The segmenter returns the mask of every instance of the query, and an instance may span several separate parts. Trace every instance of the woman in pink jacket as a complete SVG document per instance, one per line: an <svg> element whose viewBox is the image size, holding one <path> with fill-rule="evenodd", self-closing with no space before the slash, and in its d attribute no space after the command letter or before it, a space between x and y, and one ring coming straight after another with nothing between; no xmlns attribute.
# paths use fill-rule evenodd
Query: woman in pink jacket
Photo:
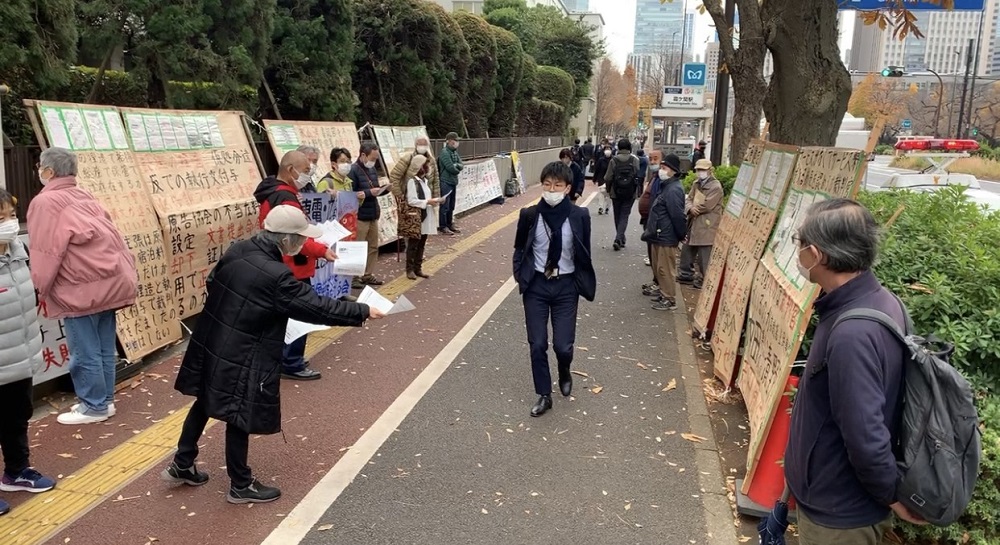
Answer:
<svg viewBox="0 0 1000 545"><path fill-rule="evenodd" d="M70 353L70 373L79 402L70 412L59 415L58 422L69 426L106 421L116 411L113 402L117 356L115 311L134 304L137 290L137 275L133 257L107 211L92 195L77 185L77 158L71 151L61 148L49 148L41 153L37 172L44 189L31 201L27 216L32 279L38 292L41 311L50 319L63 319Z"/></svg>

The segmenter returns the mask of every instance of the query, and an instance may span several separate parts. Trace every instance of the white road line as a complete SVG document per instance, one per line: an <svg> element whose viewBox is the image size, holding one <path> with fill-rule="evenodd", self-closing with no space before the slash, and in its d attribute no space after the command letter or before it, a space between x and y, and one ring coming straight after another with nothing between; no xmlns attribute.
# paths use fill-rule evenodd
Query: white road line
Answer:
<svg viewBox="0 0 1000 545"><path fill-rule="evenodd" d="M514 278L510 277L404 391L288 515L270 535L260 545L298 545L349 485L424 396L470 342L516 286ZM580 206L587 207L596 195L594 191Z"/></svg>

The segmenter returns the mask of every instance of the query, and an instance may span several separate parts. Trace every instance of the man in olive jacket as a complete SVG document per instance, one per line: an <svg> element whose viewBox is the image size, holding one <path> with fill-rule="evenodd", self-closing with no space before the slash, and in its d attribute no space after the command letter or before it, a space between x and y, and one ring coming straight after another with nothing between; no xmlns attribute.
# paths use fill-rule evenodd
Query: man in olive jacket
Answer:
<svg viewBox="0 0 1000 545"><path fill-rule="evenodd" d="M447 196L441 204L439 214L439 232L448 235L453 235L461 232L454 224L454 213L456 202L456 191L459 173L465 168L462 159L457 150L459 146L459 137L457 133L451 132L446 135L446 143L437 160L440 183L440 193L441 197Z"/></svg>
<svg viewBox="0 0 1000 545"><path fill-rule="evenodd" d="M693 284L695 289L700 289L709 264L714 239L722 216L723 208L722 202L724 193L721 183L715 178L712 171L713 165L709 159L701 159L696 163L694 168L697 174L697 178L688 194L685 205L689 223L688 236L681 253L678 281L683 284ZM700 271L700 277L696 277L694 271L695 261Z"/></svg>
<svg viewBox="0 0 1000 545"><path fill-rule="evenodd" d="M322 231L311 225L303 212L294 206L280 205L271 210L264 222L264 230L250 239L235 243L225 253L208 278L206 303L193 332L175 383L175 390L197 398L186 417L173 462L161 473L164 480L196 486L206 483L210 477L195 466L199 440L210 417L226 422L226 465L231 484L226 500L233 504L271 502L281 497L280 489L262 484L254 477L248 464L249 434L273 434L282 430L279 391L282 353L288 319L331 326L362 326L366 319L383 317L381 313L367 305L319 296L309 284L297 280L282 260L282 255L297 255L306 239L322 237Z"/></svg>

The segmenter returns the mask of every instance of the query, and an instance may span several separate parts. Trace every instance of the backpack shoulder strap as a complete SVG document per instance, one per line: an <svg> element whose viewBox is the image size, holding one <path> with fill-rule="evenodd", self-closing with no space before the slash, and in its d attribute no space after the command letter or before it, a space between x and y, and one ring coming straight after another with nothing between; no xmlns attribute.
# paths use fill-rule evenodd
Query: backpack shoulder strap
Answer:
<svg viewBox="0 0 1000 545"><path fill-rule="evenodd" d="M891 332L897 339L906 344L904 332L900 328L898 324L888 315L880 311L868 308L857 308L846 311L837 318L832 327L831 331L844 322L850 320L866 320L880 324Z"/></svg>

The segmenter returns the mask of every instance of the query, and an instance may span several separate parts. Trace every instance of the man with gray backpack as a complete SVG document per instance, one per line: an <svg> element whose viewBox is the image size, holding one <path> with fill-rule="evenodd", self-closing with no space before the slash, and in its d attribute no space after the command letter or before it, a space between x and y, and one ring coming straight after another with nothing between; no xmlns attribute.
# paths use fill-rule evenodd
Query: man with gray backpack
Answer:
<svg viewBox="0 0 1000 545"><path fill-rule="evenodd" d="M641 167L639 158L632 154L631 144L628 140L623 138L618 143L618 153L611 160L605 175L607 190L613 204L613 212L616 229L616 235L613 245L614 252L624 248L626 243L626 235L630 214L636 200L639 196L642 186L641 182L645 174Z"/></svg>
<svg viewBox="0 0 1000 545"><path fill-rule="evenodd" d="M796 501L801 545L879 545L893 523L893 514L910 523L946 525L957 519L970 501L978 471L980 448L978 420L969 384L945 361L951 350L937 350L931 342L914 335L906 309L898 299L880 284L871 270L877 255L880 228L868 210L852 200L837 198L813 204L796 235L798 273L823 289L814 305L819 321L794 403L784 466L787 485Z"/></svg>

